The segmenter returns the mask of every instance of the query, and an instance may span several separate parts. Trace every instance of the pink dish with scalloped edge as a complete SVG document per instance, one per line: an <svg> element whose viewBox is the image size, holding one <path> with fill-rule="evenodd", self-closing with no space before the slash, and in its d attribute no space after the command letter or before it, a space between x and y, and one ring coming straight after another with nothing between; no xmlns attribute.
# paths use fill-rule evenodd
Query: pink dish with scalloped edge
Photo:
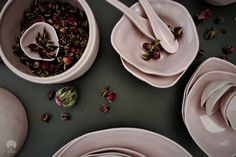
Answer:
<svg viewBox="0 0 236 157"><path fill-rule="evenodd" d="M174 27L178 26L183 27L183 37L178 40L179 44L179 48L177 52L173 54L169 54L165 52L161 52L161 57L158 61L154 60L146 61L141 58L142 51L142 44L145 42L149 42L150 40L138 30L126 16L123 16L120 20L115 26L112 32L111 37L111 41L114 48L120 56L126 60L130 64L141 71L148 74L158 75L165 76L173 76L179 74L187 69L197 55L199 44L198 36L195 25L193 21L191 16L185 7L178 3L173 1L161 0L157 0L153 1L150 1L151 5L163 21L168 25ZM131 7L137 14L144 15L144 12L138 2Z"/></svg>

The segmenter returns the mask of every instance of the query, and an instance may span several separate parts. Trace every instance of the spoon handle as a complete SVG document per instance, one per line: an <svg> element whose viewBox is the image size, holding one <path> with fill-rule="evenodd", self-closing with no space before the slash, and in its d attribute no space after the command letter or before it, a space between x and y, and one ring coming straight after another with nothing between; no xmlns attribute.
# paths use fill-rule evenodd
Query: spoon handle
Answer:
<svg viewBox="0 0 236 157"><path fill-rule="evenodd" d="M153 40L155 40L155 38L153 36L152 30L148 20L146 20L146 19L142 17L137 14L132 10L118 0L105 0L113 6L115 7L125 14L133 23L142 33L148 37Z"/></svg>
<svg viewBox="0 0 236 157"><path fill-rule="evenodd" d="M166 51L170 53L174 53L176 52L178 48L178 44L177 41L172 33L168 27L160 18L155 11L151 5L148 0L139 0L139 1L145 12L150 22L151 26L156 38L159 39L161 44Z"/></svg>

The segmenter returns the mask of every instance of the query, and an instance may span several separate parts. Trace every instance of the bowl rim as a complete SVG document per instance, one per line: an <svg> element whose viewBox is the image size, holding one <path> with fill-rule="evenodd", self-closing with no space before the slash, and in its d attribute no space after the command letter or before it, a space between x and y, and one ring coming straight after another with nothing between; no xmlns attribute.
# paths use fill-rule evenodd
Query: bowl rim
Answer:
<svg viewBox="0 0 236 157"><path fill-rule="evenodd" d="M86 14L88 20L89 26L89 37L87 45L80 59L70 68L66 71L57 75L53 76L45 77L34 76L21 71L11 64L5 56L0 42L0 55L3 61L11 71L13 71L15 74L24 79L35 83L48 84L54 83L65 82L65 80L71 77L80 70L83 70L84 66L88 66L86 64L89 60L93 52L94 54L93 50L96 45L96 41L98 37L96 20L91 9L86 1L82 0L75 0L79 3ZM7 10L12 4L15 0L8 0L2 10L0 16L0 29L2 24L1 24L5 14L6 14Z"/></svg>

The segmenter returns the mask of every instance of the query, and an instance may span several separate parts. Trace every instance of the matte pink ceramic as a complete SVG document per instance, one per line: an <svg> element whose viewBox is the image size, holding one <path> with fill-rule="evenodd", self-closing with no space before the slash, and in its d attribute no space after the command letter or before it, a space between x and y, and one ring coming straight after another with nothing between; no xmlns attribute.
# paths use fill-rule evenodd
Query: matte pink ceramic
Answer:
<svg viewBox="0 0 236 157"><path fill-rule="evenodd" d="M123 65L126 69L128 71L137 78L145 82L154 87L163 88L167 88L172 86L176 84L177 81L181 78L185 71L179 74L171 76L166 77L166 76L155 75L149 74L144 73L133 66L127 62L123 59L121 57L121 61Z"/></svg>
<svg viewBox="0 0 236 157"><path fill-rule="evenodd" d="M111 129L99 131L94 132L86 134L73 140L74 142L69 144L58 156L52 156L55 157L65 157L69 156L72 157L76 157L87 153L91 151L103 148L112 147L120 147L129 149L134 150L146 156L158 156L167 157L171 156L192 157L189 153L176 143L169 139L165 137L155 133L148 131L140 129L130 128L114 128L116 129Z"/></svg>
<svg viewBox="0 0 236 157"><path fill-rule="evenodd" d="M220 80L226 80L232 82L236 82L236 74L231 73L222 71L213 71L205 74L200 77L195 83L186 98L185 111L185 123L190 134L195 141L198 145L208 156L217 157L231 157L236 155L236 151L235 147L236 143L236 132L231 129L227 127L221 114L220 110L214 114L210 116L207 115L205 109L201 108L200 103L201 95L204 89L210 82Z"/></svg>
<svg viewBox="0 0 236 157"><path fill-rule="evenodd" d="M17 155L17 154L20 150L26 138L28 130L28 122L26 113L24 108L22 104L17 97L7 90L0 87L0 131L1 129L0 138L0 156L3 157L12 157Z"/></svg>
<svg viewBox="0 0 236 157"><path fill-rule="evenodd" d="M183 97L182 108L182 115L184 122L185 120L185 115L184 111L185 107L185 103L186 97L194 84L198 79L199 78L206 73L210 72L211 71L224 71L229 72L236 73L236 66L233 64L229 62L218 58L212 57L205 61L199 66L191 77L185 88Z"/></svg>
<svg viewBox="0 0 236 157"><path fill-rule="evenodd" d="M183 37L178 40L179 44L179 48L177 52L173 54L169 54L165 52L161 52L161 58L158 60L152 60L146 61L142 59L140 55L144 52L142 48L142 44L146 42L150 42L150 40L138 30L126 16L123 16L113 29L111 37L111 41L114 48L121 57L125 59L128 63L145 73L163 76L170 76L177 75L186 70L192 62L196 56L198 51L199 45L198 34L197 36L196 28L191 16L185 7L174 1L160 0L156 0L154 1L150 1L151 5L163 21L167 24L173 27L179 26L183 27ZM142 8L137 2L131 7L137 14L144 15Z"/></svg>
<svg viewBox="0 0 236 157"><path fill-rule="evenodd" d="M45 84L60 83L70 81L79 77L85 73L89 69L93 63L97 55L99 44L99 34L96 22L92 11L89 6L85 0L60 0L65 1L71 4L76 7L80 8L85 11L88 19L89 27L89 37L88 41L87 46L81 58L76 64L66 71L60 74L54 76L46 77L40 77L32 75L30 69L21 63L18 57L13 54L12 45L15 45L15 40L16 34L19 34L20 28L20 22L22 18L24 11L29 8L33 1L34 0L25 0L23 4L22 1L16 0L8 0L1 12L0 19L0 55L6 66L16 74L21 77L29 81L37 83Z"/></svg>
<svg viewBox="0 0 236 157"><path fill-rule="evenodd" d="M224 97L222 99L220 103L220 108L222 116L227 126L230 127L228 119L226 115L226 111L228 107L229 103L233 97L234 96L236 95L236 91L235 89L231 89L233 90L228 91Z"/></svg>

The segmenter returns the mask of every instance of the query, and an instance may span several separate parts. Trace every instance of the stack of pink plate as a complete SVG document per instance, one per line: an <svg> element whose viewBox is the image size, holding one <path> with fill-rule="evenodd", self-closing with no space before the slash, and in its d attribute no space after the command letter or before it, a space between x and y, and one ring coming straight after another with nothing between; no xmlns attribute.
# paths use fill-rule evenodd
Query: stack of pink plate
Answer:
<svg viewBox="0 0 236 157"><path fill-rule="evenodd" d="M164 22L172 27L179 26L183 28L183 34L182 38L178 39L179 48L174 54L170 54L165 51L161 52L161 58L158 60L152 60L146 61L141 58L141 55L144 51L142 47L143 43L150 42L150 39L141 33L126 16L123 16L115 26L112 32L111 37L111 41L114 48L120 56L122 63L127 70L136 77L141 80L155 87L166 88L174 85L180 78L192 62L196 56L198 51L199 46L199 42L197 32L193 21L191 16L185 7L178 3L174 1L164 0L149 1L156 12ZM139 3L136 3L130 8L135 12L141 16L145 15L143 10Z"/></svg>
<svg viewBox="0 0 236 157"><path fill-rule="evenodd" d="M236 81L236 66L226 61L216 58L210 58L202 63L195 72L189 81L185 89L182 107L182 115L185 123L190 134L195 141L203 151L210 156L215 157L231 157L236 155L236 132L234 127L235 121L231 121L232 125L230 126L225 118L225 110L226 102L230 106L228 110L235 113L236 104L235 99L229 99L236 95L235 91ZM234 114L234 119L236 116L236 114ZM231 118L229 114L229 120Z"/></svg>
<svg viewBox="0 0 236 157"><path fill-rule="evenodd" d="M117 128L113 129L110 129L89 133L75 139L65 145L54 154L53 157L80 157L78 156L85 157L159 157L157 156L164 157L176 156L183 157L192 157L189 153L178 144L165 137L160 135L146 130L133 128Z"/></svg>

